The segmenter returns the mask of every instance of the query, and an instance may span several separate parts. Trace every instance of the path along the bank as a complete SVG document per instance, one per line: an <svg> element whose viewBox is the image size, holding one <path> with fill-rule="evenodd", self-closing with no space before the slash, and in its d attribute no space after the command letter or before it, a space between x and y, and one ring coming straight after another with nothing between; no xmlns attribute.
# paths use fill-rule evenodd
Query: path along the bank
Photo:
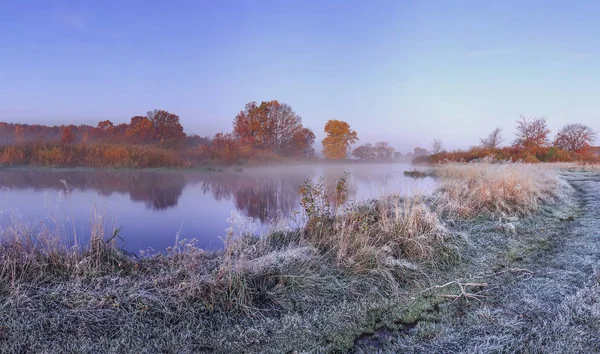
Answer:
<svg viewBox="0 0 600 354"><path fill-rule="evenodd" d="M534 238L540 236L536 242L520 245L509 254L507 268L519 271L500 272L489 280L487 288L479 299L462 299L444 304L437 319L423 321L399 331L381 331L368 340L356 342L355 352L414 352L441 353L456 352L463 353L486 352L600 353L600 274L598 270L600 263L600 172L562 172L561 176L574 188L572 214L562 218L553 225L543 222L522 228ZM481 269L482 273L493 271L491 266L487 269Z"/></svg>

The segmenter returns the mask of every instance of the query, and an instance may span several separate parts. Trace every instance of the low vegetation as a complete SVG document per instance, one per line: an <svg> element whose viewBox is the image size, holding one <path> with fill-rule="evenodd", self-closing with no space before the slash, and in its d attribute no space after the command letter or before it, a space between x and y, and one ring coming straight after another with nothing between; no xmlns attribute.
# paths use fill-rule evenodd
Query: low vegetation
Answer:
<svg viewBox="0 0 600 354"><path fill-rule="evenodd" d="M528 163L549 162L577 162L587 164L600 163L600 147L592 146L596 139L596 132L586 125L580 124L568 124L558 131L553 141L550 138L550 130L547 125L545 118L528 118L521 116L517 123L517 129L514 140L510 146L500 146L505 141L500 127L494 129L487 137L480 139L480 145L466 150L444 151L441 140L435 139L432 145L433 153L415 157L413 163L424 163L435 164L453 162L491 161L500 162L524 162Z"/></svg>
<svg viewBox="0 0 600 354"><path fill-rule="evenodd" d="M0 166L22 166L26 165L44 167L72 167L111 168L152 168L156 167L173 168L182 168L195 166L192 160L173 150L150 146L138 145L108 144L79 144L75 145L59 143L30 143L21 145L0 147Z"/></svg>
<svg viewBox="0 0 600 354"><path fill-rule="evenodd" d="M403 310L407 297L430 285L429 279L458 261L464 248L463 237L448 224L451 218L507 217L532 213L544 203L550 203L560 196L561 185L554 170L523 164L445 165L437 171L441 187L433 196L405 198L390 196L360 204L349 203L347 199L347 175L343 176L330 188L321 181L306 183L301 189L303 211L295 216L304 226L298 229L276 227L262 238L249 235L247 218L233 213L223 251L210 253L197 248L193 241L182 240L164 253L129 255L117 247L118 231L105 230L100 219L96 220L90 240L85 248L67 248L50 233L34 235L27 227L17 225L1 230L0 263L0 351L5 352L109 351L113 352L134 351L192 352L213 351L286 352L297 349L321 352L349 349L357 336L399 316L409 323L414 315Z"/></svg>
<svg viewBox="0 0 600 354"><path fill-rule="evenodd" d="M529 215L538 209L542 203L552 203L559 193L565 189L560 179L556 178L556 172L547 166L518 164L470 164L459 166L449 164L436 167L436 175L441 179L436 206L438 210L453 217L469 218L475 215L501 216L524 216Z"/></svg>

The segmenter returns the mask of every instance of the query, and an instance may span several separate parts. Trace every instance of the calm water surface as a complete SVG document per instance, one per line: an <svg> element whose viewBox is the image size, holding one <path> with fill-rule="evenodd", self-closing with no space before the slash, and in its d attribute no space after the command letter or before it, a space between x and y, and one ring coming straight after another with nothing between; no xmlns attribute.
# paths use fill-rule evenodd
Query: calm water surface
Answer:
<svg viewBox="0 0 600 354"><path fill-rule="evenodd" d="M431 177L417 180L404 177L403 172L414 168L405 164L350 164L345 165L286 166L245 169L240 172L175 172L84 170L14 169L0 169L0 227L6 229L14 225L24 225L34 231L42 227L58 232L68 241L84 243L90 232L90 221L95 212L102 216L107 235L116 227L121 227L120 236L124 239L122 247L135 253L141 249L163 250L175 243L177 232L180 239L197 239L199 246L208 249L220 248L232 211L253 219L258 231L278 215L286 220L294 210L299 210L299 188L306 180L324 177L327 184L332 184L345 170L351 174L349 193L351 201L360 201L391 193L406 195L417 193L430 194L436 184Z"/></svg>

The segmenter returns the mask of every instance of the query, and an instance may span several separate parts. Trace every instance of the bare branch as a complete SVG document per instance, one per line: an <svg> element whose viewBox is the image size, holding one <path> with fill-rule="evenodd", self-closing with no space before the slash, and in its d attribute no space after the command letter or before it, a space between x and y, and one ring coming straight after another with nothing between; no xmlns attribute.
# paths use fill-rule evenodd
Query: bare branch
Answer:
<svg viewBox="0 0 600 354"><path fill-rule="evenodd" d="M444 150L443 144L441 140L436 138L433 142L432 145L432 152L433 154L437 154L443 152Z"/></svg>
<svg viewBox="0 0 600 354"><path fill-rule="evenodd" d="M592 145L596 137L596 133L588 126L581 124L568 124L559 131L554 142L554 146L564 150L577 152Z"/></svg>
<svg viewBox="0 0 600 354"><path fill-rule="evenodd" d="M546 119L542 117L540 118L533 118L529 119L521 115L518 122L516 137L514 144L520 148L528 150L535 149L549 145L548 137L551 132L547 126Z"/></svg>
<svg viewBox="0 0 600 354"><path fill-rule="evenodd" d="M502 130L500 127L496 127L488 136L488 137L480 139L481 145L486 148L495 149L499 148L502 143L505 140L502 136Z"/></svg>

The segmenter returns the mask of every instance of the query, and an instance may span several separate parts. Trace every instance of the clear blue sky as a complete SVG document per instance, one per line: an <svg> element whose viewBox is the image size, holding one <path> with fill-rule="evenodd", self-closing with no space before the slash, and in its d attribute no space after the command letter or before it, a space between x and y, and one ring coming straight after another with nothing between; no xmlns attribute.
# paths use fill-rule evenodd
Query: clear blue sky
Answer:
<svg viewBox="0 0 600 354"><path fill-rule="evenodd" d="M291 105L321 140L325 121L335 118L348 121L364 143L387 140L403 152L417 145L428 146L433 138L441 138L448 148L467 147L498 125L504 128L507 138L511 139L518 114L546 116L553 131L570 122L581 122L600 131L600 1L512 1L508 0L434 1L353 1L331 0L309 1L6 1L0 0L0 120L41 124L92 123L108 118L118 123L157 107L179 114L186 131L204 136L231 129L231 122L246 102L276 99Z"/></svg>

